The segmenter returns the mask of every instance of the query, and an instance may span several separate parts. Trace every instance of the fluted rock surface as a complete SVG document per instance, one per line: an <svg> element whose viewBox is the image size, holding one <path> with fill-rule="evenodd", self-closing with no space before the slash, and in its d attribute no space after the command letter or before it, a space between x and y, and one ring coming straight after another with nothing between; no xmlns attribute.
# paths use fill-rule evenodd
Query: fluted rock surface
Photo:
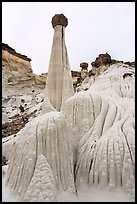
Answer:
<svg viewBox="0 0 137 204"><path fill-rule="evenodd" d="M67 127L63 114L58 112L51 112L42 115L38 117L31 122L23 129L21 134L15 139L13 143L5 144L4 148L9 156L10 162L7 174L6 183L11 187L12 191L20 197L27 201L31 195L31 185L35 182L36 178L36 172L39 167L39 174L43 173L44 167L43 165L47 165L47 168L49 168L49 177L52 177L52 188L59 190L63 189L64 190L71 189L74 193L74 185L73 162L73 150L70 136L70 131ZM44 181L41 181L41 188L36 186L37 190L39 189L40 193L42 194L45 187ZM39 163L39 157L43 156L42 157L42 168L36 163ZM10 150L7 145L12 146L12 153L8 150ZM49 197L49 201L53 201L51 196L51 200ZM26 191L30 188L30 190Z"/></svg>
<svg viewBox="0 0 137 204"><path fill-rule="evenodd" d="M56 190L60 188L67 189L67 185L72 189L76 188L77 190L85 184L90 187L112 190L119 189L126 193L132 201L134 201L135 191L135 104L135 68L131 65L126 65L123 63L116 63L111 65L107 70L94 77L87 78L87 82L83 81L79 91L65 101L62 109L62 113L56 111L50 112L42 115L29 122L16 136L3 144L3 155L10 161L9 168L7 172L7 180L8 186L11 185L11 189L18 194L18 187L26 189L21 198L25 200L33 201L33 196L30 196L35 180L39 180L39 176L42 169L38 169L41 171L37 174L37 168L38 157L42 155L42 161L49 173L46 178L54 176L56 184L48 182L44 184L44 179L41 185L47 185L51 190L50 199L47 195L46 191L39 189L39 185L35 185L40 195L45 195L45 200L54 199L54 186ZM40 202L43 198L39 195L38 199ZM23 158L22 163L19 164L20 158ZM24 183L27 177L29 183ZM17 186L14 182L17 180L19 182ZM25 167L21 171L22 164ZM30 173L24 169L30 169ZM28 162L30 158L32 163ZM29 189L26 195L25 193Z"/></svg>
<svg viewBox="0 0 137 204"><path fill-rule="evenodd" d="M118 68L116 64L109 66L111 67L92 81L92 76L87 85L87 90L82 90L66 101L63 112L66 113L66 119L69 126L73 131L72 138L75 148L76 155L75 156L76 167L75 172L77 189L85 182L90 186L102 187L100 188L108 187L111 189L118 188L122 188L134 201L135 191L135 119L135 75L133 67L122 64ZM122 77L126 74L127 77Z"/></svg>

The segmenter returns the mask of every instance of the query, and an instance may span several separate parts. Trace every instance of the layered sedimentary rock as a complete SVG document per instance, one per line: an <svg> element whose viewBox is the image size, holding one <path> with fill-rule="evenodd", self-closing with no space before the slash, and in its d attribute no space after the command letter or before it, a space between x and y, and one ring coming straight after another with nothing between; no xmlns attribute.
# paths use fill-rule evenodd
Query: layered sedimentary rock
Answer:
<svg viewBox="0 0 137 204"><path fill-rule="evenodd" d="M11 94L15 92L17 93L18 92L22 93L23 91L30 91L34 88L31 87L34 87L36 89L43 89L45 88L46 80L46 74L45 74L38 76L35 74L34 74L30 63L31 61L31 59L24 55L18 53L12 48L6 44L4 43L2 43L2 92L3 96L7 96L5 95L9 93Z"/></svg>
<svg viewBox="0 0 137 204"><path fill-rule="evenodd" d="M12 48L8 46L9 45L3 43L2 46L2 62L3 74L2 72L3 80L3 84L5 81L5 85L9 86L13 86L12 87L16 85L17 86L18 84L20 87L22 83L22 86L31 86L33 85L34 77L32 70L31 65L30 63L31 59L25 56L18 53ZM26 83L23 82L27 81L26 82ZM7 85L6 83L7 81Z"/></svg>
<svg viewBox="0 0 137 204"><path fill-rule="evenodd" d="M4 66L8 65L7 66L11 67L14 71L17 71L19 68L21 73L21 70L24 74L24 72L31 73L32 73L32 71L30 63L31 59L24 55L18 53L12 48L7 45L8 44L2 43L2 65ZM22 67L22 71L21 69Z"/></svg>
<svg viewBox="0 0 137 204"><path fill-rule="evenodd" d="M43 92L45 88L46 82L47 73L42 74L40 75L34 74L30 64L31 60L31 59L24 55L18 53L12 48L6 44L2 42L2 137L4 137L8 136L12 134L15 134L24 127L31 117L36 117L37 107L30 113L32 106L37 106L39 102L40 104L42 100L42 98L38 96ZM21 111L21 106L24 110L25 111ZM35 91L34 93L31 91Z"/></svg>

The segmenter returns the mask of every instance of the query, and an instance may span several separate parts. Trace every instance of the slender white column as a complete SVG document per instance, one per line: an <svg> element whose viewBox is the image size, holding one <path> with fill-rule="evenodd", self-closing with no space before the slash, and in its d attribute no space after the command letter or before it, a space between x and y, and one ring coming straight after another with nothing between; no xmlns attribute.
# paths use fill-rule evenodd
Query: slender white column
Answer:
<svg viewBox="0 0 137 204"><path fill-rule="evenodd" d="M53 38L53 42L50 59L46 84L46 96L49 100L52 106L58 111L60 111L62 103L71 96L72 96L74 92L72 79L67 52L66 46L65 43L65 28L67 25L67 21L66 17L62 14L57 14L59 15L55 15L52 19L52 24L54 28L55 29ZM48 102L46 98L45 103Z"/></svg>

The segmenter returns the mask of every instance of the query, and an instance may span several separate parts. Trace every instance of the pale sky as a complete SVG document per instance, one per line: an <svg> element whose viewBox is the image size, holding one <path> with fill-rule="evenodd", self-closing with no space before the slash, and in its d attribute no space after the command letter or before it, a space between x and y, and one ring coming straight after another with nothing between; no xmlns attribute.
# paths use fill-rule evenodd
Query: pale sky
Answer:
<svg viewBox="0 0 137 204"><path fill-rule="evenodd" d="M31 65L34 73L39 74L47 72L48 68L54 32L51 22L52 18L55 14L64 14L68 19L68 25L65 30L65 39L71 70L80 70L80 62L87 62L89 65L88 70L92 69L91 64L99 54L102 54L108 52L113 59L127 61L135 61L135 2L2 2L2 42L7 44L18 52L31 58Z"/></svg>

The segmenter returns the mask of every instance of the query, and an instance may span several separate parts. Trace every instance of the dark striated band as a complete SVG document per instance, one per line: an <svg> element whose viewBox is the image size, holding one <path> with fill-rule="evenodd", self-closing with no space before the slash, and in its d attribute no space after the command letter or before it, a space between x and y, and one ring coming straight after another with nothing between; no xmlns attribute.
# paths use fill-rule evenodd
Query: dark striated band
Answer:
<svg viewBox="0 0 137 204"><path fill-rule="evenodd" d="M13 55L25 60L30 62L32 60L25 55L23 55L21 54L16 52L15 49L11 48L8 44L2 43L2 50L7 50L9 53L13 54Z"/></svg>
<svg viewBox="0 0 137 204"><path fill-rule="evenodd" d="M62 14L56 14L52 19L52 25L54 29L56 27L54 26L61 25L66 27L68 24L68 19Z"/></svg>

